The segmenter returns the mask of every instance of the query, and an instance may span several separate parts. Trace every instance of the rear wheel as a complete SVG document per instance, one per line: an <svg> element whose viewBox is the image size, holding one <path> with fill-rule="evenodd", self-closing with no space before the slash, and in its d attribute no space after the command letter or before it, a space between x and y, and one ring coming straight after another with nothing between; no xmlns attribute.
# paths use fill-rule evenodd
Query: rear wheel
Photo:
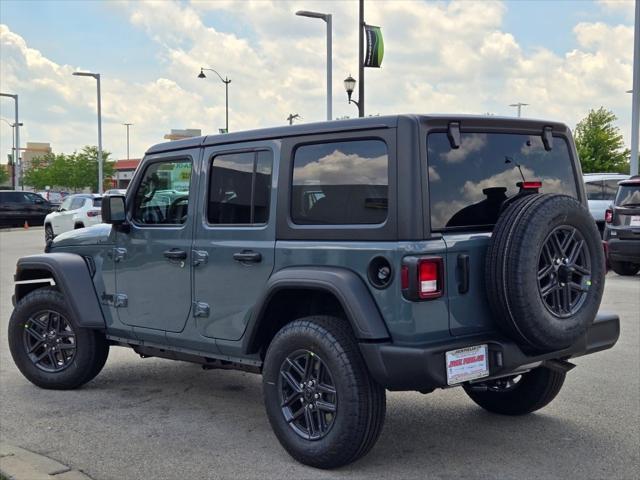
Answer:
<svg viewBox="0 0 640 480"><path fill-rule="evenodd" d="M348 324L342 319L324 316L311 316L289 323L278 332L270 345L266 355L263 374L263 387L267 415L274 431L282 446L297 460L305 464L319 468L334 468L348 464L367 454L377 440L383 425L386 407L385 390L370 377Z"/></svg>
<svg viewBox="0 0 640 480"><path fill-rule="evenodd" d="M469 397L477 404L486 410L498 414L515 416L527 414L542 408L550 403L558 394L563 384L566 374L542 366L529 372L518 375L476 384L466 384L464 388Z"/></svg>
<svg viewBox="0 0 640 480"><path fill-rule="evenodd" d="M613 271L619 275L624 276L633 276L637 274L640 270L640 264L636 264L628 262L610 261L610 265Z"/></svg>
<svg viewBox="0 0 640 480"><path fill-rule="evenodd" d="M51 389L74 389L93 379L102 369L108 357L109 346L102 333L95 330L80 327L70 313L63 296L59 291L49 288L33 290L18 302L9 322L8 337L10 350L16 365L26 378L39 387Z"/></svg>
<svg viewBox="0 0 640 480"><path fill-rule="evenodd" d="M84 225L81 223L77 223L74 225L74 229L79 229L84 228Z"/></svg>

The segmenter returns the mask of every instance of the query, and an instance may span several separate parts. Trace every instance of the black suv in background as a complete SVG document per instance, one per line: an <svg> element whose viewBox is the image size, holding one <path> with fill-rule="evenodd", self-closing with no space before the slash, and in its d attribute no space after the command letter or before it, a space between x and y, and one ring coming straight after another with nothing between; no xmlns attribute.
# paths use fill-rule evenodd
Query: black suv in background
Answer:
<svg viewBox="0 0 640 480"><path fill-rule="evenodd" d="M29 226L38 225L43 225L45 216L55 209L52 204L36 193L21 191L0 191L0 227L22 226L27 222Z"/></svg>
<svg viewBox="0 0 640 480"><path fill-rule="evenodd" d="M614 203L611 208L607 210L605 215L606 227L603 240L607 243L607 255L610 267L620 275L636 275L640 269L640 174L620 182Z"/></svg>

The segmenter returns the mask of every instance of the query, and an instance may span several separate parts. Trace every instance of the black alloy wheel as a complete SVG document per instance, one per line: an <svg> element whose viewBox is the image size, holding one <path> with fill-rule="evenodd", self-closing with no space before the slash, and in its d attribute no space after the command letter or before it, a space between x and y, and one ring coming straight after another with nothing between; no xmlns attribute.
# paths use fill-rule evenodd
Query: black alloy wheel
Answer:
<svg viewBox="0 0 640 480"><path fill-rule="evenodd" d="M59 372L65 369L72 363L77 351L76 336L67 318L58 312L51 310L43 310L31 315L24 326L23 335L23 344L29 358L38 369L50 373Z"/></svg>
<svg viewBox="0 0 640 480"><path fill-rule="evenodd" d="M547 309L558 318L566 318L575 314L582 306L586 298L591 282L591 272L590 257L587 244L581 233L573 226L561 225L552 230L544 241L539 255L538 266L538 289L543 302Z"/></svg>
<svg viewBox="0 0 640 480"><path fill-rule="evenodd" d="M331 373L322 359L316 354L307 350L299 350L294 352L285 359L280 368L279 386L282 413L286 421L296 434L307 440L319 440L328 434L332 427L336 416L338 399L334 382Z"/></svg>

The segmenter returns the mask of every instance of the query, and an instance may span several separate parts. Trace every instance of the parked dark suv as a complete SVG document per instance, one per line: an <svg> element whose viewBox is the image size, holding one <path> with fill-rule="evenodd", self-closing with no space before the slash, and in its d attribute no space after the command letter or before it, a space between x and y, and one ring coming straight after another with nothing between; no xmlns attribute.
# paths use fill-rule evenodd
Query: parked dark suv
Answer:
<svg viewBox="0 0 640 480"><path fill-rule="evenodd" d="M111 346L130 347L143 357L161 357L200 363L205 368L234 368L262 374L266 412L279 442L299 462L328 469L355 461L374 447L385 420L385 390L416 390L423 393L461 385L472 400L491 412L513 416L533 412L551 402L561 389L572 358L613 347L619 335L619 317L598 311L604 285L605 261L599 232L587 208L581 173L569 128L554 122L488 117L403 115L301 125L189 139L156 145L148 150L125 196L105 196L102 205L103 224L62 234L47 244L45 254L21 258L17 266L14 310L9 327L9 342L14 361L28 380L44 388L69 389L81 386L101 372Z"/></svg>
<svg viewBox="0 0 640 480"><path fill-rule="evenodd" d="M54 208L49 202L36 193L21 191L0 191L0 227L24 226L26 221L29 226L39 225L43 225L44 219Z"/></svg>
<svg viewBox="0 0 640 480"><path fill-rule="evenodd" d="M640 270L640 176L634 176L627 180L619 182L614 204L605 212L606 227L603 240L607 243L608 260L612 269L620 275L632 276L637 274Z"/></svg>

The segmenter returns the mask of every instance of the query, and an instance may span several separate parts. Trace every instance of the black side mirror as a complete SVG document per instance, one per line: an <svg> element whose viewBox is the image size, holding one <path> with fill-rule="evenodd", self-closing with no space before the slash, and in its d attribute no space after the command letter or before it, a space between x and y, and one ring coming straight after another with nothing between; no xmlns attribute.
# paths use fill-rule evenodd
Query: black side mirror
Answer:
<svg viewBox="0 0 640 480"><path fill-rule="evenodd" d="M101 209L101 214L103 223L111 224L116 226L124 224L126 221L125 196L121 195L105 195L102 200Z"/></svg>

